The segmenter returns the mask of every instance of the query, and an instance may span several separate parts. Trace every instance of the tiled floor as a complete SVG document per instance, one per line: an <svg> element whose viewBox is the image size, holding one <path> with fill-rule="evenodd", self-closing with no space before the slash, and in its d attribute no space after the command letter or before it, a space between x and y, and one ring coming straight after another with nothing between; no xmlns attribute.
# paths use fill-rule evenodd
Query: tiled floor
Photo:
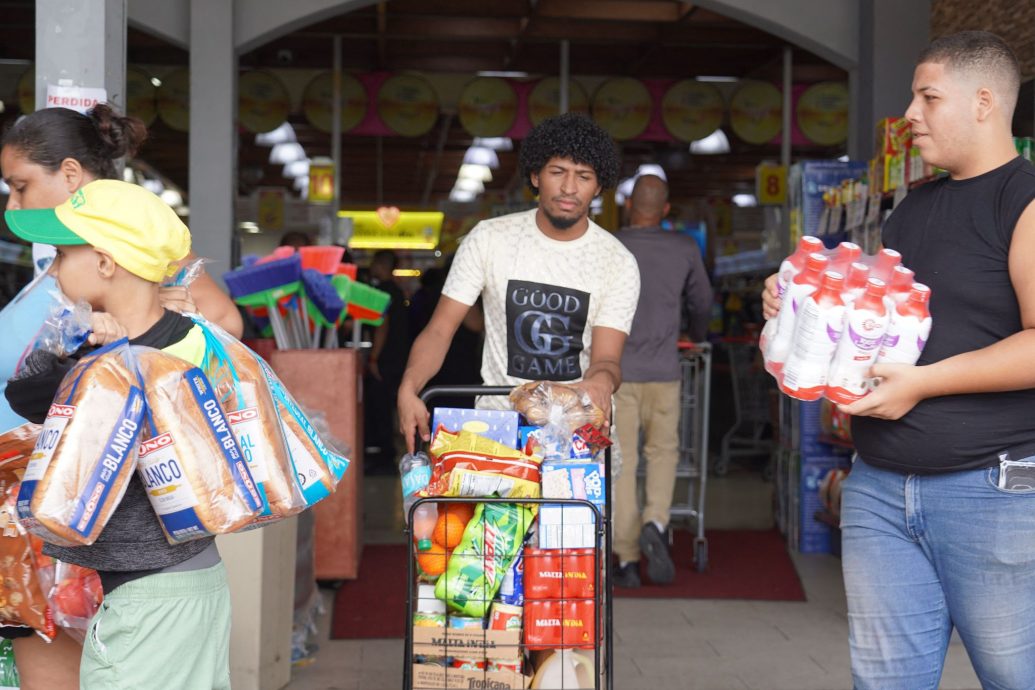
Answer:
<svg viewBox="0 0 1035 690"><path fill-rule="evenodd" d="M617 600L615 606L615 690L847 690L851 688L844 595L838 560L832 557L794 555L807 595L807 602L758 602L719 600ZM289 690L397 690L402 687L402 641L396 640L328 641L329 615L321 620L321 637L315 663L296 670ZM739 471L709 484L709 526L713 528L765 528L769 522L771 485L761 481L756 472ZM962 645L954 638L940 688L944 690L977 690L979 686ZM384 506L380 515L367 514L368 525L391 525L388 514L393 506L388 492L398 490L394 480L368 482L371 498L379 496L384 500L368 500L367 506ZM398 538L398 532L384 527L379 536Z"/></svg>

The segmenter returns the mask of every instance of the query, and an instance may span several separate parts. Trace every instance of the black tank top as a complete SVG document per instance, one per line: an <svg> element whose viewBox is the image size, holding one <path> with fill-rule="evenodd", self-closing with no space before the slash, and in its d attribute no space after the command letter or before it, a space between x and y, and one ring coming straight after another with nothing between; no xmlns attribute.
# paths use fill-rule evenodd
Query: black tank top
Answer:
<svg viewBox="0 0 1035 690"><path fill-rule="evenodd" d="M916 271L916 280L932 288L930 307L933 320L931 335L918 364L925 365L992 345L1023 329L1018 301L1009 277L1008 257L1012 236L1019 217L1035 197L1035 168L1022 158L1016 159L983 175L963 180L941 179L924 185L909 193L888 219L883 231L884 246L902 252L904 265ZM898 422L859 417L852 419L854 443L861 457L873 466L909 473L937 473L982 468L996 464L1000 452L1008 451L1014 461L1035 455L1035 388L1020 391L949 396L924 400Z"/></svg>

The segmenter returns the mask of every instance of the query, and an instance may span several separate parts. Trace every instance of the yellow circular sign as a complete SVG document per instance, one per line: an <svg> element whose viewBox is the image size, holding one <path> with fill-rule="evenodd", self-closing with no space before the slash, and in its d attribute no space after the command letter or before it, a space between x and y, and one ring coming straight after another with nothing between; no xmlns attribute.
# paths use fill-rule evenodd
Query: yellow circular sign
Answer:
<svg viewBox="0 0 1035 690"><path fill-rule="evenodd" d="M540 81L530 92L528 102L529 116L533 126L538 126L543 120L559 114L560 106L560 79L556 77L549 77ZM568 112L589 114L589 99L584 89L578 82L569 80Z"/></svg>
<svg viewBox="0 0 1035 690"><path fill-rule="evenodd" d="M461 124L468 133L476 137L497 137L505 135L513 125L517 113L518 99L513 87L503 78L483 77L472 80L464 87L458 102L459 117Z"/></svg>
<svg viewBox="0 0 1035 690"><path fill-rule="evenodd" d="M318 130L329 133L332 129L333 105L333 72L324 72L313 78L305 88L302 101L303 111L310 123ZM341 77L341 130L346 133L361 123L367 113L368 99L365 87L355 76L343 73Z"/></svg>
<svg viewBox="0 0 1035 690"><path fill-rule="evenodd" d="M275 129L286 121L290 112L291 102L287 89L279 79L269 71L253 70L240 74L238 82L238 123L253 133L265 133Z"/></svg>
<svg viewBox="0 0 1035 690"><path fill-rule="evenodd" d="M412 137L424 135L433 127L438 117L438 98L430 84L423 78L411 75L398 75L385 80L378 93L378 113L385 125L398 134Z"/></svg>
<svg viewBox="0 0 1035 690"><path fill-rule="evenodd" d="M126 69L126 113L143 121L145 125L150 126L157 116L156 95L157 90L151 80L151 76L140 67L131 66Z"/></svg>
<svg viewBox="0 0 1035 690"><path fill-rule="evenodd" d="M782 96L779 90L769 82L745 81L737 88L730 102L730 125L737 137L746 142L757 145L769 142L780 133L782 126Z"/></svg>
<svg viewBox="0 0 1035 690"><path fill-rule="evenodd" d="M723 97L718 88L711 84L688 79L675 83L665 94L662 101L662 119L668 131L676 138L687 143L703 139L711 134L721 125L724 114L725 105Z"/></svg>
<svg viewBox="0 0 1035 690"><path fill-rule="evenodd" d="M190 96L189 73L186 68L177 68L161 78L161 84L157 92L157 106L159 117L167 126L176 131L185 132L189 131Z"/></svg>
<svg viewBox="0 0 1035 690"><path fill-rule="evenodd" d="M20 111L24 114L28 114L35 111L35 67L30 67L20 78L17 87L17 95Z"/></svg>
<svg viewBox="0 0 1035 690"><path fill-rule="evenodd" d="M842 82L822 82L809 87L799 98L796 109L797 122L800 130L813 143L828 146L839 144L845 141L848 135L849 101L850 97L847 85Z"/></svg>
<svg viewBox="0 0 1035 690"><path fill-rule="evenodd" d="M652 102L650 94L645 85L638 80L627 77L609 79L599 87L593 97L592 112L594 120L616 140L624 140L633 139L644 131L649 123L652 112Z"/></svg>

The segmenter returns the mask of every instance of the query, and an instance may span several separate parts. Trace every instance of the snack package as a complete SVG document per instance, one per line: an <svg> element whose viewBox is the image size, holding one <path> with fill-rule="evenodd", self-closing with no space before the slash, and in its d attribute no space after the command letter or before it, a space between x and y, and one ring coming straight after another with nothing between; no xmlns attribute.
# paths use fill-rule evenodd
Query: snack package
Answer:
<svg viewBox="0 0 1035 690"><path fill-rule="evenodd" d="M250 523L263 507L262 499L242 452L210 383L202 370L177 357L153 348L134 347L133 351L147 392L148 413L145 436L139 447L138 473L170 543L175 544L197 538L235 531Z"/></svg>
<svg viewBox="0 0 1035 690"><path fill-rule="evenodd" d="M420 492L422 496L449 496L523 498L536 498L540 497L541 457L531 456L469 431L451 432L443 428L438 428L429 450L433 461L432 477L426 489Z"/></svg>
<svg viewBox="0 0 1035 690"><path fill-rule="evenodd" d="M136 465L138 439L145 412L144 394L127 340L121 339L83 357L64 378L45 421L23 477L17 500L18 517L24 528L46 541L65 546L92 544L100 534L124 494Z"/></svg>
<svg viewBox="0 0 1035 690"><path fill-rule="evenodd" d="M0 625L30 627L48 642L56 635L55 623L43 591L37 572L37 555L29 536L18 524L15 506L20 475L25 466L25 459L15 459L0 463L0 559Z"/></svg>
<svg viewBox="0 0 1035 690"><path fill-rule="evenodd" d="M444 601L454 610L468 616L479 617L485 616L512 562L521 549L524 537L534 517L534 511L519 504L483 503L477 505L474 516L466 527L461 542L450 557L446 571L436 583L435 596Z"/></svg>
<svg viewBox="0 0 1035 690"><path fill-rule="evenodd" d="M43 426L27 422L0 435L0 462L6 463L15 460L24 459L22 466L27 463L34 449Z"/></svg>
<svg viewBox="0 0 1035 690"><path fill-rule="evenodd" d="M328 446L321 437L314 425L265 361L254 354L254 359L263 372L277 408L282 430L286 438L300 488L307 504L312 505L331 494L341 480L350 463L348 459Z"/></svg>
<svg viewBox="0 0 1035 690"><path fill-rule="evenodd" d="M203 368L227 414L231 427L244 455L263 501L263 509L256 521L261 524L299 513L308 506L299 484L275 403L256 355L244 345L217 326L195 315L194 320L204 333L206 345Z"/></svg>

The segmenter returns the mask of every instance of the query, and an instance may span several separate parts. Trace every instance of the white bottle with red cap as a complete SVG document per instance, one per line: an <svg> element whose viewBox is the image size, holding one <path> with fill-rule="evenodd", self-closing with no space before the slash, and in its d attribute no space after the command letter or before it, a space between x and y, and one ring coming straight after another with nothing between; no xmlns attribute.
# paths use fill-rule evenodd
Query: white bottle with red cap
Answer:
<svg viewBox="0 0 1035 690"><path fill-rule="evenodd" d="M791 353L797 314L805 299L819 288L822 274L828 264L827 256L817 253L811 253L807 258L804 269L793 278L785 292L780 311L775 319L776 323L775 334L767 340L763 351L767 370L776 376Z"/></svg>
<svg viewBox="0 0 1035 690"><path fill-rule="evenodd" d="M931 291L926 285L914 283L905 301L898 305L892 313L889 326L878 355L877 363L897 363L915 365L919 358L929 338L932 322L929 307Z"/></svg>
<svg viewBox="0 0 1035 690"><path fill-rule="evenodd" d="M862 255L862 248L857 244L846 241L840 243L831 257L828 269L846 275L848 271L849 266L860 259Z"/></svg>
<svg viewBox="0 0 1035 690"><path fill-rule="evenodd" d="M792 280L804 269L807 258L812 252L821 252L825 249L822 241L812 236L804 236L800 239L796 251L782 262L777 275L777 295L782 300ZM763 353L767 351L769 344L776 335L778 316L767 320L760 336L759 346Z"/></svg>
<svg viewBox="0 0 1035 690"><path fill-rule="evenodd" d="M858 262L854 262L848 268L845 283L845 287L842 297L846 307L860 297L865 292L870 273L870 267L864 263Z"/></svg>
<svg viewBox="0 0 1035 690"><path fill-rule="evenodd" d="M891 281L893 269L902 263L902 255L895 250L884 248L877 253L875 261L871 271L871 276L887 283Z"/></svg>
<svg viewBox="0 0 1035 690"><path fill-rule="evenodd" d="M823 273L821 288L805 299L795 324L793 351L783 367L780 386L785 393L800 400L813 401L823 396L826 388L831 362L843 333L845 309L841 296L844 285L844 275L833 271Z"/></svg>
<svg viewBox="0 0 1035 690"><path fill-rule="evenodd" d="M894 266L887 290L887 297L897 305L906 301L914 284L915 272L901 265Z"/></svg>
<svg viewBox="0 0 1035 690"><path fill-rule="evenodd" d="M831 363L825 396L837 404L848 404L865 396L869 389L869 370L876 360L890 321L890 312L885 302L886 284L878 279L869 279L863 294L846 307L845 328Z"/></svg>

